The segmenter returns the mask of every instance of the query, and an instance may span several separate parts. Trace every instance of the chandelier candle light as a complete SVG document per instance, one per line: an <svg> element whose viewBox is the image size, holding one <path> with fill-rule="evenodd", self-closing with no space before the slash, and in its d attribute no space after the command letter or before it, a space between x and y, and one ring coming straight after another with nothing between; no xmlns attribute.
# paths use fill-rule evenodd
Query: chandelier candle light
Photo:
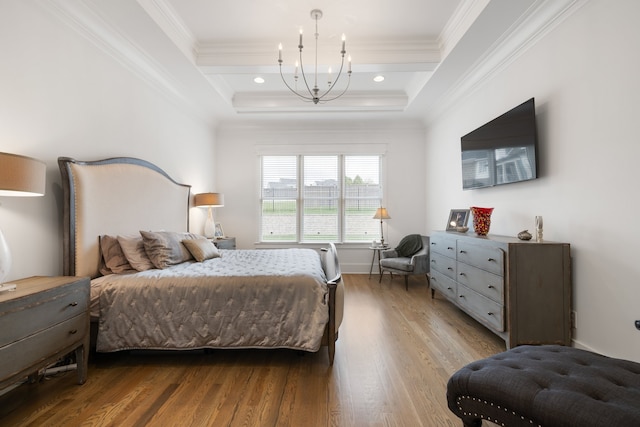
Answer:
<svg viewBox="0 0 640 427"><path fill-rule="evenodd" d="M289 90L301 98L306 101L311 101L315 104L331 101L341 97L348 89L352 72L351 67L351 56L348 56L348 69L347 73L348 79L347 84L344 90L336 96L328 97L329 93L332 91L342 74L346 50L345 46L346 42L346 38L344 34L342 35L341 48L341 61L340 68L334 81L332 81L332 71L330 66L328 69L328 88L324 93L320 93L318 85L318 39L319 35L318 28L318 21L323 15L322 11L318 9L313 9L310 14L315 21L315 61L314 84L313 88L310 88L305 72L302 58L303 44L303 32L300 28L298 50L299 48L299 61L296 60L294 74L294 89L288 84L282 72L282 44L279 44L279 57L278 61L282 80ZM299 69L308 92L299 92L297 86L299 76L298 71Z"/></svg>

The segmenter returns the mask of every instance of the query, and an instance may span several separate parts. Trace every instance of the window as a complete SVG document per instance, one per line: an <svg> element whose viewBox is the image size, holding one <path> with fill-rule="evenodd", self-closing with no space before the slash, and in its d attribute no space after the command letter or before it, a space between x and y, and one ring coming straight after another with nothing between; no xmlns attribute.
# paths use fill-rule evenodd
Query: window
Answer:
<svg viewBox="0 0 640 427"><path fill-rule="evenodd" d="M261 222L260 241L265 242L370 242L379 237L378 223L373 218L376 209L381 206L382 196L381 173L381 155L291 155L277 156L263 155L261 159Z"/></svg>

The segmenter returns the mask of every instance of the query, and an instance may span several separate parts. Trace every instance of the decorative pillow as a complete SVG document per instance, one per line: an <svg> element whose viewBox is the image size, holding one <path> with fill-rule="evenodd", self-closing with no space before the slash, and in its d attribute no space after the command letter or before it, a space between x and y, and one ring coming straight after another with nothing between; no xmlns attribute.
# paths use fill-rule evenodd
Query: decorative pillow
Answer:
<svg viewBox="0 0 640 427"><path fill-rule="evenodd" d="M104 275L113 273L117 274L133 272L134 270L126 258L118 241L116 236L103 235L99 237L100 248L104 265L101 265L100 271Z"/></svg>
<svg viewBox="0 0 640 427"><path fill-rule="evenodd" d="M126 258L134 269L138 271L143 271L155 268L154 264L151 261L146 253L142 237L138 236L118 236L118 241Z"/></svg>
<svg viewBox="0 0 640 427"><path fill-rule="evenodd" d="M182 242L188 250L199 263L205 260L220 257L220 254L216 246L210 240L203 238L197 238L195 239L186 239L182 241Z"/></svg>
<svg viewBox="0 0 640 427"><path fill-rule="evenodd" d="M397 252L399 257L410 257L421 249L422 249L422 239L421 235L417 234L413 234L404 237L395 249Z"/></svg>
<svg viewBox="0 0 640 427"><path fill-rule="evenodd" d="M198 236L190 233L182 232L166 232L162 231L156 232L140 231L144 244L145 249L148 256L151 261L156 267L161 269L193 259L191 254L182 242L184 240L197 238Z"/></svg>

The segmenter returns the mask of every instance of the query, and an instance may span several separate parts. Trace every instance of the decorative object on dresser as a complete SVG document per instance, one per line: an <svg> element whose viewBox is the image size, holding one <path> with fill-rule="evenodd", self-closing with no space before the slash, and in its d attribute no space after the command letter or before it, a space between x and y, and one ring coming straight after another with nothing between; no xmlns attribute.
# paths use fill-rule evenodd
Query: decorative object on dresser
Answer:
<svg viewBox="0 0 640 427"><path fill-rule="evenodd" d="M526 241L533 239L531 233L528 232L528 230L524 230L520 232L517 234L518 239Z"/></svg>
<svg viewBox="0 0 640 427"><path fill-rule="evenodd" d="M470 209L473 216L473 221L474 231L477 235L482 236L487 235L489 231L491 222L491 215L493 211L493 208L471 207Z"/></svg>
<svg viewBox="0 0 640 427"><path fill-rule="evenodd" d="M450 213L446 228L447 231L458 231L465 232L468 230L467 225L468 220L470 211L469 209L451 209Z"/></svg>
<svg viewBox="0 0 640 427"><path fill-rule="evenodd" d="M481 426L484 419L505 427L560 426L599 427L604 426L640 426L640 363L608 357L588 351L565 346L551 345L534 346L524 345L466 365L451 376L447 385L447 400L449 409L462 420L464 426Z"/></svg>
<svg viewBox="0 0 640 427"><path fill-rule="evenodd" d="M41 369L45 368L74 350L77 364L78 384L86 382L89 347L89 279L81 277L32 277L15 281L16 289L12 292L0 293L0 390L26 376L33 376Z"/></svg>
<svg viewBox="0 0 640 427"><path fill-rule="evenodd" d="M523 344L556 344L569 345L571 341L571 273L570 244L564 243L522 241L512 237L491 235L487 236L464 235L439 231L430 236L430 256L432 295L436 289L456 305L505 340L507 348Z"/></svg>
<svg viewBox="0 0 640 427"><path fill-rule="evenodd" d="M408 290L408 275L425 275L427 279L427 285L429 285L429 237L417 234L413 234L404 237L395 249L391 249L385 250L380 253L380 273L379 282L381 282L384 271L388 271L391 276L395 273L404 276L406 290Z"/></svg>
<svg viewBox="0 0 640 427"><path fill-rule="evenodd" d="M541 242L543 241L543 217L541 216L535 216L536 237L536 241Z"/></svg>
<svg viewBox="0 0 640 427"><path fill-rule="evenodd" d="M46 172L46 165L41 161L28 157L7 153L0 152L0 196L41 196L45 194ZM0 288L4 280L8 275L11 265L11 254L7 243L0 228Z"/></svg>
<svg viewBox="0 0 640 427"><path fill-rule="evenodd" d="M379 219L380 221L380 232L381 238L380 242L383 247L385 245L383 231L383 220L386 219L391 219L386 208L381 207L376 209L376 211L373 217L373 219Z"/></svg>
<svg viewBox="0 0 640 427"><path fill-rule="evenodd" d="M216 233L218 224L215 223L212 210L215 207L220 207L224 206L224 195L221 193L201 193L195 195L194 205L198 207L208 207L207 217L204 228L204 235L208 238L218 237Z"/></svg>

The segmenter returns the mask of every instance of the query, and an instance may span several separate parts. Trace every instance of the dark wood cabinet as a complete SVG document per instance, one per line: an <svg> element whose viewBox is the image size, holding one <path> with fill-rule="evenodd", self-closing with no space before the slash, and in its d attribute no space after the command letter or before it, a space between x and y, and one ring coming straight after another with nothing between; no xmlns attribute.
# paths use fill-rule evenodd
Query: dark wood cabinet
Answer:
<svg viewBox="0 0 640 427"><path fill-rule="evenodd" d="M524 241L505 236L480 236L450 232L434 232L430 237L430 256L432 292L439 291L460 308L506 341L507 349L522 344L554 344L571 345L571 270L570 245L566 243Z"/></svg>

